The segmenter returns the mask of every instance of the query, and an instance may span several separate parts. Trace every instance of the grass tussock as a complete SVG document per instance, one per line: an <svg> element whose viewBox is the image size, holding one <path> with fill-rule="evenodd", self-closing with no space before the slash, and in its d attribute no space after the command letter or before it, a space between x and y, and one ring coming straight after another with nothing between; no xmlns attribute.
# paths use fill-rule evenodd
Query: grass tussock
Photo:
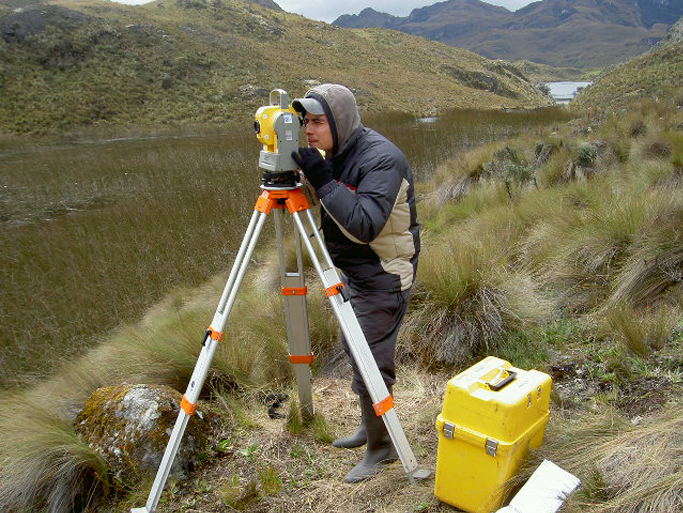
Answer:
<svg viewBox="0 0 683 513"><path fill-rule="evenodd" d="M653 198L654 214L644 227L629 256L625 261L622 270L616 278L612 297L612 301L627 301L641 306L652 305L672 294L680 296L680 284L683 277L683 248L680 243L683 233L683 191L679 188L672 191L661 191Z"/></svg>
<svg viewBox="0 0 683 513"><path fill-rule="evenodd" d="M411 319L409 330L414 341L410 349L426 359L428 364L443 364L452 365L463 362L475 354L491 352L507 333L547 318L550 311L549 304L539 293L530 274L520 270L513 270L506 260L507 255L501 249L505 247L505 231L480 232L474 229L463 234L453 234L440 240L438 245L428 245L422 260L418 292L419 302L424 305ZM471 237L477 231L478 237Z"/></svg>
<svg viewBox="0 0 683 513"><path fill-rule="evenodd" d="M601 411L597 414L582 414L566 421L551 424L547 435L549 442L539 455L554 461L582 479L582 485L562 509L570 513L588 510L601 513L661 513L679 511L681 506L680 498L683 491L683 456L681 440L681 426L683 422L683 410L679 404L671 406L642 425L635 426L626 422L613 411Z"/></svg>
<svg viewBox="0 0 683 513"><path fill-rule="evenodd" d="M437 167L434 179L438 181L441 186L432 188L432 195L423 202L423 208L429 209L429 215L443 207L445 203L460 199L470 190L471 186L477 183L484 170L484 166L493 148L503 148L502 143L493 143L489 145L483 145L465 153L461 158L452 159Z"/></svg>
<svg viewBox="0 0 683 513"><path fill-rule="evenodd" d="M3 399L0 405L5 413L0 419L0 430L3 434L0 440L0 508L4 511L35 511L37 507L50 512L62 512L80 510L96 502L98 497L109 494L109 484L106 464L99 454L80 440L73 429L72 422L64 412L58 410L57 404L48 402L43 398L19 396Z"/></svg>
<svg viewBox="0 0 683 513"><path fill-rule="evenodd" d="M663 349L671 339L680 321L683 317L683 313L679 308L666 305L660 305L655 308L648 307L638 310L627 304L615 304L605 312L603 320L605 332L613 334L616 340L620 342L631 352L642 357L647 357L651 352Z"/></svg>

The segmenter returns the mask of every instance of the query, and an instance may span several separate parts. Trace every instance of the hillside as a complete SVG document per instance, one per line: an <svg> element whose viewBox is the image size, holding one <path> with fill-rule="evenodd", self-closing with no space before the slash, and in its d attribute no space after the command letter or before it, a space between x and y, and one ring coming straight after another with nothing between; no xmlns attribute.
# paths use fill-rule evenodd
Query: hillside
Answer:
<svg viewBox="0 0 683 513"><path fill-rule="evenodd" d="M489 58L512 61L525 60L557 66L568 66L584 68L603 67L635 56L649 49L665 35L667 29L683 15L683 2L672 0L644 0L637 2L628 0L545 0L533 3L515 12L476 0L449 0L415 10L407 17L394 17L367 8L358 15L341 16L332 23L347 28L378 26L417 35L453 46L466 48Z"/></svg>
<svg viewBox="0 0 683 513"><path fill-rule="evenodd" d="M23 133L76 127L91 124L128 124L145 125L182 122L219 123L229 119L248 119L259 106L267 102L269 90L280 86L294 95L302 94L313 84L331 81L345 83L354 90L362 110L399 110L429 113L452 107L502 108L535 107L547 101L519 71L506 63L492 62L468 51L385 30L349 31L252 3L235 0L179 0L130 6L95 0L62 0L17 8L17 0L4 0L14 4L0 9L0 132Z"/></svg>
<svg viewBox="0 0 683 513"><path fill-rule="evenodd" d="M683 106L683 40L678 40L632 60L610 71L602 76L592 85L583 90L571 104L577 109L608 110L615 110L621 108L626 104L635 100L648 99L678 98L678 107Z"/></svg>

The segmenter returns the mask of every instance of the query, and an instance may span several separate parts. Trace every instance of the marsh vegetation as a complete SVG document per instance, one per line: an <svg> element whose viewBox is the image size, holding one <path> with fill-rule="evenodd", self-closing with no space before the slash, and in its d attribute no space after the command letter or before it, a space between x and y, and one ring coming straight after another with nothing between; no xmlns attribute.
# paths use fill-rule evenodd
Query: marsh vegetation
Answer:
<svg viewBox="0 0 683 513"><path fill-rule="evenodd" d="M564 113L452 114L426 125L405 114L366 121L400 143L417 170L424 249L407 322L399 340L400 384L396 389L397 409L418 458L433 469L436 449L434 419L442 404L445 380L487 354L496 354L523 368L536 367L554 378L552 415L543 446L530 457L529 469L545 456L580 477L585 485L565 505L567 513L679 512L683 466L680 450L680 400L682 387L683 207L683 111L665 102L648 102L599 120ZM183 391L194 365L200 337L219 297L231 251L225 232L239 241L255 195L234 192L257 188L259 175L248 155L258 150L246 133L230 152L224 137L179 138L177 153L164 146L170 141L128 141L121 148L159 146L152 154L121 151L115 162L141 161L130 187L120 175L131 170L120 163L104 175L80 170L72 181L87 184L81 197L92 193L94 186L122 193L100 207L63 214L50 221L24 213L4 222L8 230L34 230L21 251L2 242L10 255L31 255L31 243L53 247L68 234L81 234L84 249L59 257L74 266L96 253L102 257L87 273L102 274L129 250L118 246L142 243L103 287L108 290L122 280L118 298L125 298L131 287L143 287L135 293L146 298L119 315L99 314L113 323L98 327L96 341L84 314L80 332L53 342L57 354L75 340L69 363L48 356L37 384L17 365L6 385L32 383L4 397L0 430L0 503L18 511L86 509L119 512L144 502L149 476L125 483L111 481L101 458L73 434L73 415L96 387L127 382L170 384ZM314 367L317 416L313 423L301 424L293 399L287 420L269 420L259 398L272 389L294 395L279 296L272 293L278 281L272 246L266 243L257 256L233 314L235 319L216 354L203 401L223 414L218 437L192 480L168 485L159 511L203 510L284 511L453 511L433 498L431 482L408 488L397 466L369 483L340 491L339 481L357 454L329 449L329 438L351 428L355 418L336 344L336 325L322 297L310 296L309 314L316 361ZM81 218L101 219L103 209L116 224L114 239L89 241L99 232L74 228ZM43 165L59 161L42 150L4 155L5 162L43 158ZM36 196L49 206L61 182L55 174ZM161 269L197 269L186 277L154 279ZM233 160L246 170L233 185L223 181ZM479 121L480 135L463 141L459 128ZM98 296L80 300L78 307L100 309ZM167 251L144 250L148 234ZM229 217L216 197L240 207ZM65 295L65 334L70 327L69 296ZM82 292L77 273L67 286ZM70 231L59 231L57 223L74 224Z"/></svg>
<svg viewBox="0 0 683 513"><path fill-rule="evenodd" d="M242 126L230 125L217 134L198 129L176 133L146 134L130 133L123 137L102 133L99 139L85 134L57 140L7 139L0 148L2 247L0 338L2 346L0 386L7 387L49 375L61 361L96 345L114 327L135 320L166 293L178 287L195 287L227 268L243 235L259 189L261 172L257 168L259 145L246 120ZM507 137L568 116L561 111L550 110L536 113L448 112L431 124L420 123L413 115L399 114L369 117L365 122L393 138L409 157L419 180L426 181L441 161L475 144Z"/></svg>

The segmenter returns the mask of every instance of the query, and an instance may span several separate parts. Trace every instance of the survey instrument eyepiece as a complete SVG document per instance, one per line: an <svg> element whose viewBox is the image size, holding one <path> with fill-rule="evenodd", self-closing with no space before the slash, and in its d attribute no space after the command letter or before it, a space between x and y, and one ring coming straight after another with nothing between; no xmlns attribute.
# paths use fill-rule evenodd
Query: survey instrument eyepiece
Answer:
<svg viewBox="0 0 683 513"><path fill-rule="evenodd" d="M259 167L271 173L283 173L295 171L298 167L291 156L292 152L298 151L299 141L300 120L296 112L289 103L288 93L281 89L275 89L270 92L269 100L270 104L259 108L255 115L254 127L257 138L263 146L259 159Z"/></svg>

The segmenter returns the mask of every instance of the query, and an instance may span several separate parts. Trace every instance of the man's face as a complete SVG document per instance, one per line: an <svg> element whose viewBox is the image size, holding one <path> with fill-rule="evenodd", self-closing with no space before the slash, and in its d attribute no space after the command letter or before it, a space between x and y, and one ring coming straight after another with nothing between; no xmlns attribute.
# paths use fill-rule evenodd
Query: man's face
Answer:
<svg viewBox="0 0 683 513"><path fill-rule="evenodd" d="M304 120L304 132L307 138L308 146L320 149L326 152L331 152L333 147L333 139L330 126L325 115L315 115L306 113Z"/></svg>

